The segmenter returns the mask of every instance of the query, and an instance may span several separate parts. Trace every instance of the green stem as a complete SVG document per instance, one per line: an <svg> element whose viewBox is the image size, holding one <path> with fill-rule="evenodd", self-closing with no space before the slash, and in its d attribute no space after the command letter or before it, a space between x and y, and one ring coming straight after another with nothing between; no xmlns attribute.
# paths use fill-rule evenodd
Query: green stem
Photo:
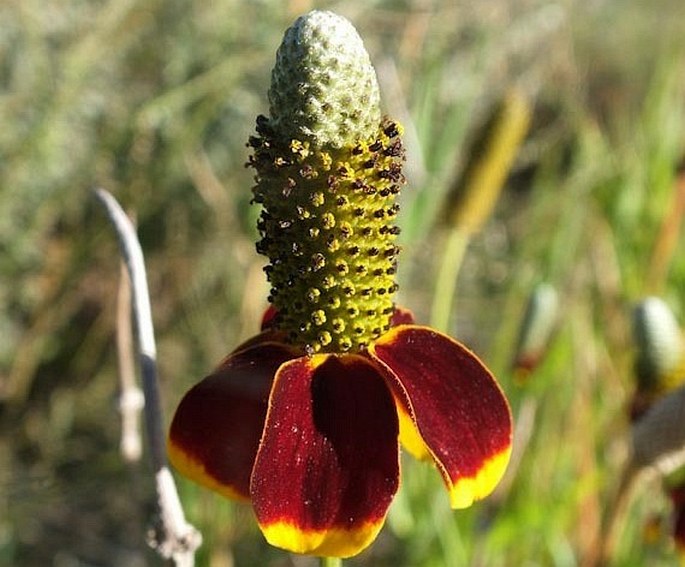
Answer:
<svg viewBox="0 0 685 567"><path fill-rule="evenodd" d="M320 563L321 567L342 567L342 559L337 557L320 557Z"/></svg>
<svg viewBox="0 0 685 567"><path fill-rule="evenodd" d="M431 326L438 330L448 332L449 328L459 270L461 266L469 240L470 234L465 230L458 228L453 228L449 233L445 245L442 260L437 277L431 312Z"/></svg>

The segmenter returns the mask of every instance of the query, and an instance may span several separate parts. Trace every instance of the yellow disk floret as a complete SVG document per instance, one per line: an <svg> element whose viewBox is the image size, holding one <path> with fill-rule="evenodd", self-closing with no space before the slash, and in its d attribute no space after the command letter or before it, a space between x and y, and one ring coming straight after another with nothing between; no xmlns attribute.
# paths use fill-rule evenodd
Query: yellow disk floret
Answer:
<svg viewBox="0 0 685 567"><path fill-rule="evenodd" d="M272 287L270 298L278 313L275 324L287 334L288 340L310 352L340 352L360 350L388 330L396 288L395 277L398 248L395 241L400 229L394 224L399 208L395 200L405 179L401 170L404 154L398 124L384 120L373 138L340 148L319 148L306 141L281 139L273 130L267 118L258 119L257 135L249 141L255 152L250 162L257 172L253 200L263 206L258 226L261 236L257 251L269 257L270 263L265 269Z"/></svg>

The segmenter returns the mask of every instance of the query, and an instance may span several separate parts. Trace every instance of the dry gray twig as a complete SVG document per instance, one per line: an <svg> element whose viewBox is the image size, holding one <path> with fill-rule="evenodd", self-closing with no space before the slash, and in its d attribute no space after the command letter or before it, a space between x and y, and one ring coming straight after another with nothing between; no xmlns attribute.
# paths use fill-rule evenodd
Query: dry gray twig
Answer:
<svg viewBox="0 0 685 567"><path fill-rule="evenodd" d="M148 288L142 251L133 225L114 197L104 189L96 189L95 194L104 207L116 231L131 283L133 310L136 326L143 390L145 401L145 421L154 473L159 513L159 524L149 541L159 554L168 559L172 559L178 567L191 567L194 563L194 553L201 543L201 534L186 520L174 481L168 466L165 447L165 437L157 378L156 351Z"/></svg>
<svg viewBox="0 0 685 567"><path fill-rule="evenodd" d="M140 429L140 415L144 406L144 396L136 381L135 372L134 350L131 307L131 285L126 265L122 260L120 272L120 280L117 299L117 312L116 335L119 377L119 394L118 407L121 418L121 430L120 453L125 461L131 463L138 462L142 455L142 443Z"/></svg>

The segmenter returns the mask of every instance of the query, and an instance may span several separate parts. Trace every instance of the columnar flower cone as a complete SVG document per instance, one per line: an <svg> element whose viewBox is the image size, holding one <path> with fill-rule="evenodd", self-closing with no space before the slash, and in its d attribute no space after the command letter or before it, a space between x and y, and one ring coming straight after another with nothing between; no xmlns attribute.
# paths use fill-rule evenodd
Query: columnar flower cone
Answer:
<svg viewBox="0 0 685 567"><path fill-rule="evenodd" d="M250 164L256 171L254 202L262 205L257 249L270 260L265 270L271 285L270 304L262 323L262 332L234 350L217 369L188 392L176 410L169 436L169 456L179 472L227 496L250 501L263 534L271 544L293 552L340 557L354 556L371 543L380 530L399 484L399 440L418 458L431 459L444 479L453 508L465 507L490 493L504 472L511 451L511 418L508 404L493 376L474 354L458 342L425 326L414 325L410 312L394 305L396 260L398 255L395 199L403 183L401 126L381 117L377 81L361 39L347 20L329 12L314 11L298 19L285 35L278 52L269 93L270 117L258 117Z"/></svg>

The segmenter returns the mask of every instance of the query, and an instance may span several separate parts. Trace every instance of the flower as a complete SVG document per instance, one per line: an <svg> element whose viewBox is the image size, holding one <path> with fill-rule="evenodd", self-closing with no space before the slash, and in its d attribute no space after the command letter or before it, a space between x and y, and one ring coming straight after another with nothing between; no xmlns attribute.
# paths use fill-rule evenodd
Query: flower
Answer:
<svg viewBox="0 0 685 567"><path fill-rule="evenodd" d="M685 456L683 452L685 445L685 430L682 426L683 403L685 399L682 388L685 380L685 348L682 331L674 314L665 301L658 297L650 296L639 302L633 310L633 335L636 351L634 370L636 386L630 407L631 429L631 465L637 470L651 468L661 472L664 492L669 495L672 505L671 533L681 562L685 562Z"/></svg>
<svg viewBox="0 0 685 567"><path fill-rule="evenodd" d="M270 304L262 324L262 332L234 350L214 372L194 386L183 398L172 421L168 443L170 460L181 473L226 496L251 501L260 529L271 544L294 552L347 558L360 552L376 538L399 485L399 441L414 455L434 462L445 481L453 508L463 508L490 493L504 472L511 450L511 415L507 401L491 373L468 348L435 330L414 324L412 314L394 304L398 228L392 223L399 209L394 200L404 180L401 169L404 153L400 125L381 117L376 77L360 38L350 22L330 12L314 11L298 19L285 34L272 75L270 118L258 117L250 165L257 170L253 201L262 205L258 251L270 258L265 270L271 285Z"/></svg>

